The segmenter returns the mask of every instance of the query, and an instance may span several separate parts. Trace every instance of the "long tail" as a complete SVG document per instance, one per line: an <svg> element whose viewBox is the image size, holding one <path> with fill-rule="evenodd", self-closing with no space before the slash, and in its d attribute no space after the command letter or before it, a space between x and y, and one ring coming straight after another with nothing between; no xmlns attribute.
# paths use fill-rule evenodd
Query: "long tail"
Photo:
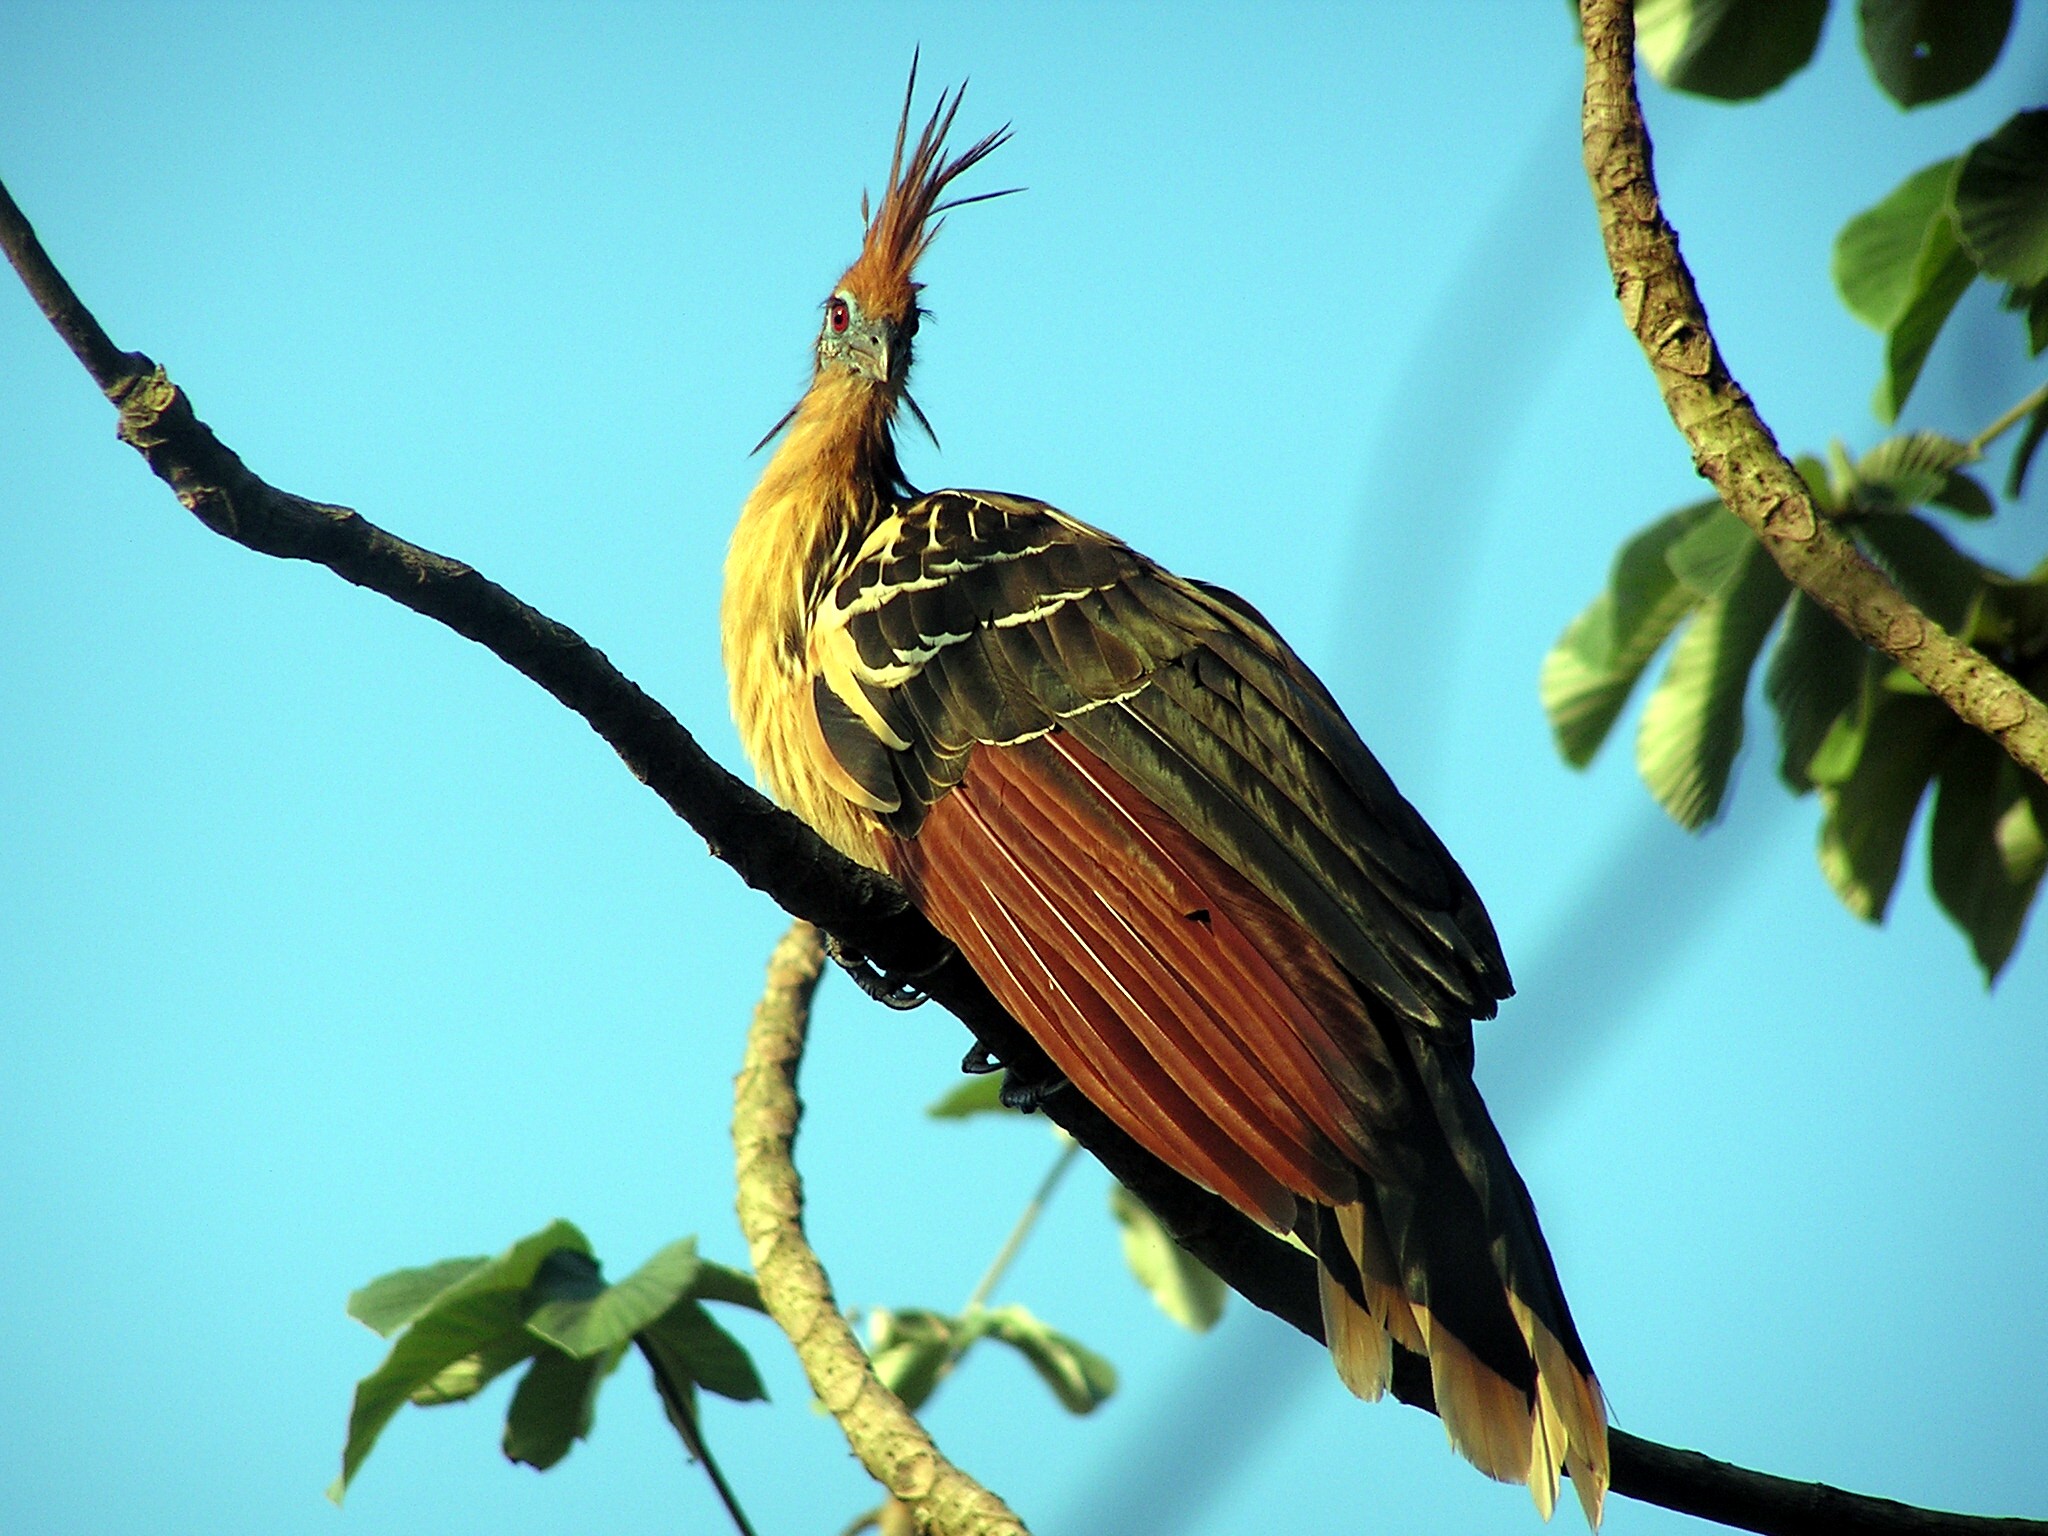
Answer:
<svg viewBox="0 0 2048 1536"><path fill-rule="evenodd" d="M1430 1041L1410 1037L1417 1065L1442 1134L1422 1137L1400 1187L1366 1178L1359 1202L1321 1212L1314 1242L1321 1258L1324 1326L1338 1374L1359 1397L1377 1399L1390 1381L1394 1342L1428 1357L1438 1411L1453 1447L1499 1481L1525 1482L1546 1521L1554 1510L1561 1471L1567 1471L1590 1526L1597 1530L1610 1475L1605 1402L1571 1317L1528 1194L1463 1066Z"/></svg>

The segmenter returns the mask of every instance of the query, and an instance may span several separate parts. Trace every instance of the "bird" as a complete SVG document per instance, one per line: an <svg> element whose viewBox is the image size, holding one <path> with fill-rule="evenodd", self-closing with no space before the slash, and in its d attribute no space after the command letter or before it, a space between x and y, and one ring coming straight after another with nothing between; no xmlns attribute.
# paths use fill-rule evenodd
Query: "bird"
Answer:
<svg viewBox="0 0 2048 1536"><path fill-rule="evenodd" d="M903 414L932 429L907 387L923 308L915 272L952 209L1007 193L947 197L955 182L1009 140L1008 125L948 154L964 86L941 94L913 141L914 60L884 189L872 208L862 194L862 247L824 302L808 389L759 446L778 441L732 532L721 603L721 645L739 737L768 793L846 855L895 879L1042 1049L1058 1074L1035 1092L1078 1090L1152 1155L1317 1257L1325 1339L1342 1383L1369 1401L1389 1386L1395 1343L1428 1357L1437 1410L1453 1446L1490 1477L1525 1484L1547 1521L1565 1471L1595 1530L1610 1477L1606 1406L1525 1188L1473 1082L1473 1021L1492 1017L1513 986L1491 919L1457 861L1368 750L1332 695L1253 606L1221 587L1176 576L1111 535L1031 497L964 488L919 492L906 479L895 436Z"/></svg>

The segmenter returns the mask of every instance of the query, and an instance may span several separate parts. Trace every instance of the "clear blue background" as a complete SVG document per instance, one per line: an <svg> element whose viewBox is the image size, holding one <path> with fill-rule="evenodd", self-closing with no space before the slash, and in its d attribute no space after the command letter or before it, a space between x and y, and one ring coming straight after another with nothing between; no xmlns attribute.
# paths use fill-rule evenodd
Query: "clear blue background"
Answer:
<svg viewBox="0 0 2048 1536"><path fill-rule="evenodd" d="M1481 1077L1525 1172L1621 1425L1739 1462L1936 1505L2047 1516L2048 936L2036 931L1991 996L1911 864L1884 931L1851 920L1812 863L1816 809L1779 789L1762 720L1724 825L1698 841L1670 829L1636 783L1625 738L1584 776L1556 760L1534 697L1538 660L1631 528L1702 491L1614 309L1577 160L1578 51L1562 4L1198 8L112 6L13 1L0 15L0 173L116 341L158 357L259 473L462 558L583 632L736 766L714 636L720 562L760 436L802 388L818 304L857 244L859 190L878 185L913 44L932 84L973 76L962 127L1018 130L976 184L1030 192L955 216L933 255L918 393L946 445L909 444L912 477L1041 495L1259 603L1321 670L1488 897L1522 988L1481 1041ZM630 1361L601 1401L596 1438L544 1477L498 1457L504 1385L473 1405L399 1417L340 1514L325 1504L351 1388L381 1347L341 1313L346 1291L390 1267L495 1248L559 1215L582 1223L616 1275L684 1231L738 1260L725 1121L742 1028L781 914L739 886L578 721L482 651L315 568L267 561L203 531L113 436L112 414L19 291L0 291L0 1219L0 1527L16 1532L714 1531L721 1519ZM1124 1387L1092 1420L1067 1419L1013 1358L976 1357L929 1415L944 1445L1046 1532L1533 1531L1527 1497L1471 1473L1426 1415L1349 1400L1309 1344L1240 1303L1211 1337L1177 1332L1124 1275L1093 1165L1073 1180L1003 1291L1115 1357ZM1843 218L2045 94L2048 16L2028 5L1996 77L1966 100L1904 116L1870 85L1842 4L1816 66L1767 103L1738 110L1648 93L1667 199L1734 367L1790 447L1870 443L1877 347L1829 291L1827 244ZM1042 1125L923 1121L967 1041L941 1014L888 1015L831 983L806 1074L811 1225L847 1304L958 1305L1054 1151ZM873 1496L771 1328L742 1318L777 1403L708 1409L708 1431L764 1534L835 1530ZM1968 435L2041 376L1983 291L1951 322L1908 419ZM2048 503L2038 490L1979 546L2030 565ZM1688 1521L1616 1500L1612 1532L1678 1531Z"/></svg>

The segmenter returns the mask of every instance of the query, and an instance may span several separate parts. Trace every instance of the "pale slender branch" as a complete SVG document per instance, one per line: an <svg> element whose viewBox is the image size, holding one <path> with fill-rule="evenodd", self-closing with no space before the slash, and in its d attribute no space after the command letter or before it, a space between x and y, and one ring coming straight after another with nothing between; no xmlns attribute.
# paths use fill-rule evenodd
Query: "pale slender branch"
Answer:
<svg viewBox="0 0 2048 1536"><path fill-rule="evenodd" d="M1002 1247L966 1301L963 1311L972 1311L987 1304L1000 1281L1018 1255L1061 1180L1079 1151L1079 1143L1070 1141L1064 1146L1024 1209Z"/></svg>
<svg viewBox="0 0 2048 1536"><path fill-rule="evenodd" d="M738 1211L765 1306L794 1346L819 1400L840 1424L857 1458L892 1496L915 1512L921 1528L948 1536L1023 1536L1025 1526L1001 1500L946 1460L914 1416L876 1377L871 1362L834 1299L826 1273L802 1230L802 1183L790 1157L800 1115L795 1078L806 1040L811 1000L824 959L821 933L800 921L779 942L769 962L767 985L748 1035L743 1067L737 1080L733 1132L738 1173Z"/></svg>
<svg viewBox="0 0 2048 1536"><path fill-rule="evenodd" d="M1842 533L1818 514L1810 493L1722 359L1672 228L1662 215L1634 78L1634 21L1630 0L1584 0L1582 16L1587 68L1583 121L1585 162L1624 319L1644 350L1670 414L1692 450L1695 467L1755 534L1789 578L1869 645L1893 659L1969 724L1996 740L2022 767L2048 782L2048 707L1997 665L1916 608Z"/></svg>
<svg viewBox="0 0 2048 1536"><path fill-rule="evenodd" d="M1966 446L1970 461L1980 460L1990 444L2039 408L2048 398L2048 383L2044 383L2029 393L1972 438Z"/></svg>
<svg viewBox="0 0 2048 1536"><path fill-rule="evenodd" d="M462 564L396 537L345 508L315 503L272 487L249 471L194 414L188 400L147 357L91 343L105 334L68 288L42 281L56 270L0 185L0 246L51 317L103 389L121 411L121 433L208 528L264 554L320 562L344 579L398 601L485 647L573 710L748 884L765 892L792 915L818 923L889 971L919 975L919 987L960 1019L1000 1061L1032 1061L1038 1048L891 882L847 860L714 762L675 719L580 636ZM1175 1240L1251 1302L1322 1342L1315 1262L1145 1152L1076 1091L1049 1096L1043 1110L1149 1206ZM1613 1492L1756 1531L1788 1535L1815 1530L1814 1501L1830 1500L1829 1531L1932 1532L1939 1536L2048 1536L2048 1522L2000 1521L1909 1510L1923 1525L1899 1525L1890 1513L1907 1507L1768 1476L1616 1431L1612 1438ZM1397 1349L1391 1393L1404 1403L1434 1412L1427 1362Z"/></svg>

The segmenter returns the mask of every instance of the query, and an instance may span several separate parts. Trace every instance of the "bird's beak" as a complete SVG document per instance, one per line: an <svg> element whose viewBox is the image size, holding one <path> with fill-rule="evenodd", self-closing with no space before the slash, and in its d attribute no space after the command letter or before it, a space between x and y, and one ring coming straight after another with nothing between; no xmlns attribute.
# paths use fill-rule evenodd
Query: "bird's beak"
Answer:
<svg viewBox="0 0 2048 1536"><path fill-rule="evenodd" d="M886 385L891 379L891 353L888 335L879 329L872 332L859 332L849 335L846 342L847 350L856 368L876 383Z"/></svg>

